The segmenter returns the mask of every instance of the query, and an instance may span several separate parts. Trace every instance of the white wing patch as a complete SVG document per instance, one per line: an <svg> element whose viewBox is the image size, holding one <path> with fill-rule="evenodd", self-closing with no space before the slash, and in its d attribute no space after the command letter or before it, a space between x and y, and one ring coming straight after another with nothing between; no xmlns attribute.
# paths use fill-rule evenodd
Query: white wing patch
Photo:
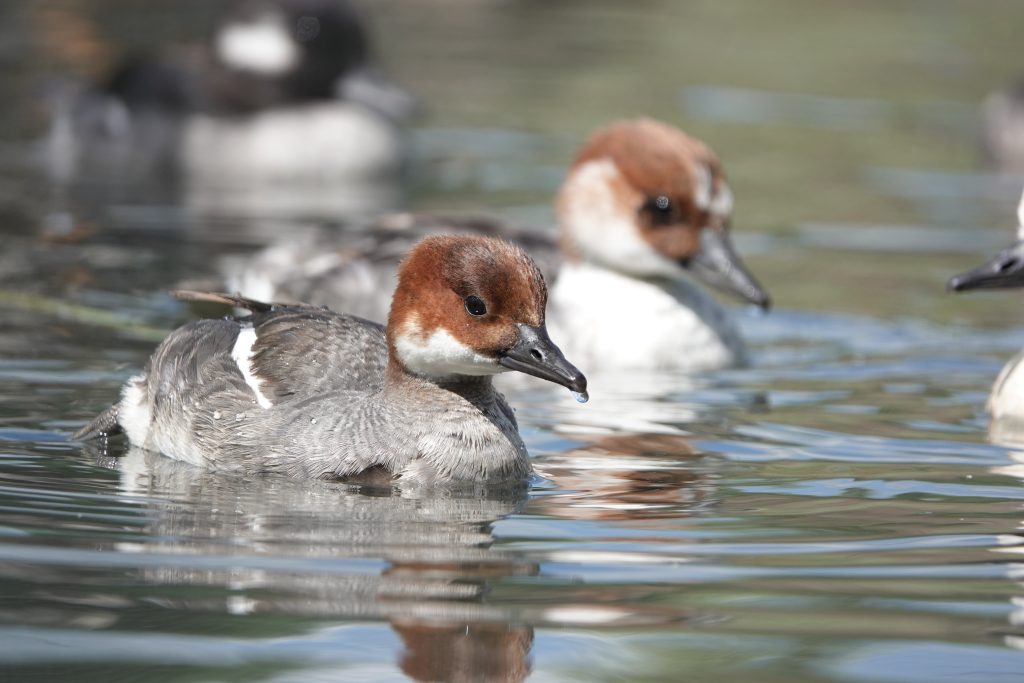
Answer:
<svg viewBox="0 0 1024 683"><path fill-rule="evenodd" d="M236 339L231 355L244 379L255 395L258 404L265 409L271 408L274 404L261 392L261 380L253 373L251 365L252 348L257 338L255 329L251 327L241 329Z"/></svg>

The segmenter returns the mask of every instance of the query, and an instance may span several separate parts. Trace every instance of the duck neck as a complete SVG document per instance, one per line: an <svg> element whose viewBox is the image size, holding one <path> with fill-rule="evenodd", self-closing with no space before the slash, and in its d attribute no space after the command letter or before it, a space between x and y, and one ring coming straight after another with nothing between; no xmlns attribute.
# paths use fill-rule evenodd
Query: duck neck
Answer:
<svg viewBox="0 0 1024 683"><path fill-rule="evenodd" d="M416 393L442 391L457 395L474 404L481 405L493 400L495 394L491 375L472 376L466 375L451 375L443 377L428 377L411 372L404 366L399 358L393 344L389 342L389 355L384 387L385 391L412 391Z"/></svg>
<svg viewBox="0 0 1024 683"><path fill-rule="evenodd" d="M399 361L392 350L385 376L384 388L379 396L389 405L389 414L398 416L403 431L412 435L416 456L402 467L404 481L426 480L443 472L445 478L459 481L522 482L531 471L525 445L519 435L512 412L499 393L494 390L490 376L468 376L426 377L409 372Z"/></svg>

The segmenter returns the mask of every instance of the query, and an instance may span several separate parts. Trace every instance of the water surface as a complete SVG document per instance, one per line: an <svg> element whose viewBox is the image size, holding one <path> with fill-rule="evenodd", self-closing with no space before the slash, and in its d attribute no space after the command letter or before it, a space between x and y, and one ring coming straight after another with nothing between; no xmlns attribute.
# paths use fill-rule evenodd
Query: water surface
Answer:
<svg viewBox="0 0 1024 683"><path fill-rule="evenodd" d="M151 681L614 680L917 682L1024 680L1024 449L989 443L983 403L998 368L1024 344L1024 322L1015 293L946 296L944 280L1010 240L1017 181L982 170L974 150L975 102L1013 76L1022 7L1010 2L698 3L389 2L367 5L388 67L423 97L431 112L414 130L418 161L410 203L415 208L484 209L546 226L549 200L573 149L592 126L618 116L648 112L703 136L721 154L738 198L736 225L740 247L779 305L768 317L737 310L754 350L754 367L695 376L629 374L593 377L590 404L579 406L567 392L525 383L510 390L538 474L529 494L395 497L338 484L212 475L149 453L71 443L68 435L114 398L123 379L142 366L160 335L192 314L163 293L182 281L209 278L217 256L250 248L282 225L197 216L182 205L116 201L98 207L84 236L58 240L46 219L60 203L22 155L40 124L32 87L69 66L28 28L2 42L37 49L41 61L0 54L17 68L0 180L0 667L9 680ZM156 30L127 2L78 3L100 19L106 46L129 46L154 30L165 39L197 34L206 17L202 2L159 6L160 17L180 17ZM39 27L31 3L15 3L10 26Z"/></svg>

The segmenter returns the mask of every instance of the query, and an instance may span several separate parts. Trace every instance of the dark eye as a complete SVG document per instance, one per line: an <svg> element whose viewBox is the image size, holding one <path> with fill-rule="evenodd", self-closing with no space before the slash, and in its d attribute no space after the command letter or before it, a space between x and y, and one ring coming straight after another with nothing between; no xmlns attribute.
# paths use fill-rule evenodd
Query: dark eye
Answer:
<svg viewBox="0 0 1024 683"><path fill-rule="evenodd" d="M475 295L471 295L465 298L464 302L467 312L476 317L483 316L487 311L484 301Z"/></svg>
<svg viewBox="0 0 1024 683"><path fill-rule="evenodd" d="M643 210L650 215L653 223L658 224L665 224L670 222L673 217L673 203L669 197L665 195L659 195L648 199L644 204Z"/></svg>

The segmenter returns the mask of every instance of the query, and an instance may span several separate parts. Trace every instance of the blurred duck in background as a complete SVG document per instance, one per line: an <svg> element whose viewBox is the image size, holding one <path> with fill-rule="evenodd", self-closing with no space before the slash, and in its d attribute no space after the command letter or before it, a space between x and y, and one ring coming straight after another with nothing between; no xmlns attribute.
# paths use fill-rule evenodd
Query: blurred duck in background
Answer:
<svg viewBox="0 0 1024 683"><path fill-rule="evenodd" d="M187 207L201 213L236 215L298 214L320 216L367 215L402 204L401 182L407 151L401 125L417 110L414 98L386 79L374 64L366 29L350 3L341 0L253 0L237 4L220 22L206 47L172 48L122 61L102 82L62 92L57 101L47 147L47 166L53 178L64 185L114 191L117 199L182 199Z"/></svg>
<svg viewBox="0 0 1024 683"><path fill-rule="evenodd" d="M1020 442L1024 436L1024 350L1005 365L996 380L987 403L987 408L992 420L990 433L995 440ZM977 289L992 289L1015 288L1024 286L1024 195L1023 193L1017 210L1018 222L1017 243L1001 251L984 264L953 277L947 285L951 291L960 292Z"/></svg>
<svg viewBox="0 0 1024 683"><path fill-rule="evenodd" d="M744 265L731 243L730 228L733 200L717 157L705 144L668 125L651 119L618 121L594 133L578 153L559 192L556 206L560 235L558 243L541 233L514 229L491 220L464 220L461 230L503 235L524 244L553 282L549 306L549 326L580 365L591 371L663 369L694 372L745 364L749 356L736 322L697 281L717 288L767 310L770 297ZM394 287L399 255L414 241L437 225L436 219L407 215L381 220L370 229L307 235L282 241L249 260L235 259L224 266L229 289L263 300L309 301L381 320ZM457 223L448 217L443 222L448 231Z"/></svg>

